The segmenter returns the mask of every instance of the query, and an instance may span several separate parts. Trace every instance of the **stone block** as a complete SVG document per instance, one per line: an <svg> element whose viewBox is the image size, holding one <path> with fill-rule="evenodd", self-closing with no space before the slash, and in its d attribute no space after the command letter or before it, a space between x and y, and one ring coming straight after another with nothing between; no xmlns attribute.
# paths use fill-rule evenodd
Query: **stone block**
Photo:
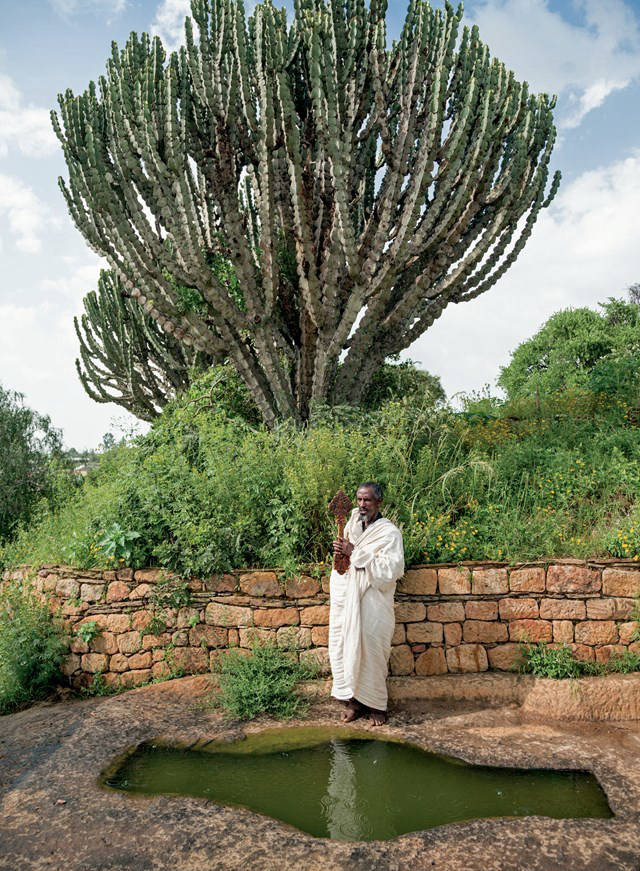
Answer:
<svg viewBox="0 0 640 871"><path fill-rule="evenodd" d="M130 618L128 614L110 614L106 616L106 627L108 630L117 634L128 631L130 628Z"/></svg>
<svg viewBox="0 0 640 871"><path fill-rule="evenodd" d="M132 581L134 577L134 573L133 569L129 568L123 568L116 571L116 576L118 580L127 581Z"/></svg>
<svg viewBox="0 0 640 871"><path fill-rule="evenodd" d="M465 618L465 605L461 602L443 602L428 606L428 619L431 621L446 623L444 622L462 622Z"/></svg>
<svg viewBox="0 0 640 871"><path fill-rule="evenodd" d="M129 585L121 581L114 581L108 585L106 596L106 602L110 603L127 599L129 595L130 591Z"/></svg>
<svg viewBox="0 0 640 871"><path fill-rule="evenodd" d="M606 596L633 598L640 593L640 571L635 569L606 568L603 572L603 591Z"/></svg>
<svg viewBox="0 0 640 871"><path fill-rule="evenodd" d="M123 672L129 670L129 660L127 656L118 653L111 656L109 664L110 670L112 672Z"/></svg>
<svg viewBox="0 0 640 871"><path fill-rule="evenodd" d="M410 644L412 650L415 655L425 652L427 649L427 644L421 643L417 644Z"/></svg>
<svg viewBox="0 0 640 871"><path fill-rule="evenodd" d="M437 587L437 570L430 568L416 568L407 570L405 575L398 583L398 592L407 594L428 595L435 595Z"/></svg>
<svg viewBox="0 0 640 871"><path fill-rule="evenodd" d="M55 588L57 595L66 598L78 598L80 591L80 585L77 580L70 578L61 578L57 580Z"/></svg>
<svg viewBox="0 0 640 871"><path fill-rule="evenodd" d="M160 581L167 580L169 576L165 569L151 568L142 569L136 570L134 576L136 583L140 584L141 583L154 584Z"/></svg>
<svg viewBox="0 0 640 871"><path fill-rule="evenodd" d="M77 605L75 604L75 600L63 600L62 611L62 615L65 617L74 617L79 616L85 612L90 607L89 603L83 602Z"/></svg>
<svg viewBox="0 0 640 871"><path fill-rule="evenodd" d="M441 648L432 648L419 655L415 662L415 671L417 675L424 676L444 674L448 672L448 668L444 650Z"/></svg>
<svg viewBox="0 0 640 871"><path fill-rule="evenodd" d="M165 650L161 648L152 650L152 661L155 663L161 661L165 661Z"/></svg>
<svg viewBox="0 0 640 871"><path fill-rule="evenodd" d="M329 605L321 605L319 606L313 606L302 609L300 616L300 623L308 626L329 625ZM298 614L295 608L285 609Z"/></svg>
<svg viewBox="0 0 640 871"><path fill-rule="evenodd" d="M463 625L463 638L465 643L491 643L507 641L508 637L507 625L494 621L479 621L467 620Z"/></svg>
<svg viewBox="0 0 640 871"><path fill-rule="evenodd" d="M561 620L584 620L586 615L586 609L585 602L581 600L555 599L542 599L540 602L540 616L542 619Z"/></svg>
<svg viewBox="0 0 640 871"><path fill-rule="evenodd" d="M178 609L176 617L176 629L182 629L193 626L193 621L200 622L200 613L197 608L189 607L182 607Z"/></svg>
<svg viewBox="0 0 640 871"><path fill-rule="evenodd" d="M178 630L172 633L171 642L174 646L185 647L189 645L189 639L188 630L182 629L183 630Z"/></svg>
<svg viewBox="0 0 640 871"><path fill-rule="evenodd" d="M458 646L462 641L462 625L458 623L446 623L444 626L444 639L446 646Z"/></svg>
<svg viewBox="0 0 640 871"><path fill-rule="evenodd" d="M138 652L141 647L141 635L139 631L129 631L118 636L117 641L119 651L124 654L132 654Z"/></svg>
<svg viewBox="0 0 640 871"><path fill-rule="evenodd" d="M407 644L392 647L390 656L389 665L390 671L392 675L408 675L414 672L414 660L412 650Z"/></svg>
<svg viewBox="0 0 640 871"><path fill-rule="evenodd" d="M102 573L102 578L106 581L114 581L117 579L117 575L116 571L112 570L104 570Z"/></svg>
<svg viewBox="0 0 640 871"><path fill-rule="evenodd" d="M58 574L49 574L44 577L43 588L43 592L52 592L56 590L57 585L59 578Z"/></svg>
<svg viewBox="0 0 640 871"><path fill-rule="evenodd" d="M113 633L103 632L91 640L90 647L91 652L107 654L111 655L117 653L118 649L116 637Z"/></svg>
<svg viewBox="0 0 640 871"><path fill-rule="evenodd" d="M136 600L148 598L151 596L154 591L154 587L147 583L141 583L133 588L128 597L129 600Z"/></svg>
<svg viewBox="0 0 640 871"><path fill-rule="evenodd" d="M182 648L177 648L171 652L171 657L169 662L170 666L183 670L186 674L195 674L209 672L209 654L208 650L198 647L184 647Z"/></svg>
<svg viewBox="0 0 640 871"><path fill-rule="evenodd" d="M632 653L637 654L635 655L640 655L640 640L629 645L628 650Z"/></svg>
<svg viewBox="0 0 640 871"><path fill-rule="evenodd" d="M234 575L228 574L220 576L213 576L204 580L203 585L205 590L211 592L216 592L220 593L225 592L235 592L239 583Z"/></svg>
<svg viewBox="0 0 640 871"><path fill-rule="evenodd" d="M120 684L122 687L131 688L144 685L150 681L152 677L152 673L151 669L139 669L129 671L120 675Z"/></svg>
<svg viewBox="0 0 640 871"><path fill-rule="evenodd" d="M330 578L328 577L323 577L321 581L321 586L323 593L327 594L327 596L330 592Z"/></svg>
<svg viewBox="0 0 640 871"><path fill-rule="evenodd" d="M146 610L135 611L131 616L131 628L135 630L142 630L146 628L153 619L153 613Z"/></svg>
<svg viewBox="0 0 640 871"><path fill-rule="evenodd" d="M553 642L558 643L571 644L574 640L573 622L569 620L559 620L557 621L552 621L553 633Z"/></svg>
<svg viewBox="0 0 640 871"><path fill-rule="evenodd" d="M316 626L311 629L311 641L314 646L323 647L328 647L329 627L327 626Z"/></svg>
<svg viewBox="0 0 640 871"><path fill-rule="evenodd" d="M465 607L465 615L467 619L486 620L496 620L498 617L498 603L494 601L471 600L466 602Z"/></svg>
<svg viewBox="0 0 640 871"><path fill-rule="evenodd" d="M588 645L595 645L612 644L618 642L618 632L616 623L612 621L585 621L575 625L575 642Z"/></svg>
<svg viewBox="0 0 640 871"><path fill-rule="evenodd" d="M239 630L235 628L228 629L228 643L229 647L235 647L239 646Z"/></svg>
<svg viewBox="0 0 640 871"><path fill-rule="evenodd" d="M552 623L541 619L537 620L531 619L523 619L509 622L509 636L511 641L536 642L552 642Z"/></svg>
<svg viewBox="0 0 640 871"><path fill-rule="evenodd" d="M161 680L169 677L170 673L170 669L168 663L165 661L158 661L153 664L151 670L153 678Z"/></svg>
<svg viewBox="0 0 640 871"><path fill-rule="evenodd" d="M142 650L152 650L157 647L165 647L166 645L171 643L171 635L167 632L161 632L160 635L142 635Z"/></svg>
<svg viewBox="0 0 640 871"><path fill-rule="evenodd" d="M194 627L189 630L189 644L194 647L200 646L209 648L212 647L223 647L227 645L228 641L228 632L225 628L201 624Z"/></svg>
<svg viewBox="0 0 640 871"><path fill-rule="evenodd" d="M89 649L88 644L78 637L73 637L70 642L69 647L70 651L74 653L79 654L88 653Z"/></svg>
<svg viewBox="0 0 640 871"><path fill-rule="evenodd" d="M313 629L306 627L291 627L289 626L278 629L276 635L276 642L278 646L283 648L304 649L311 647L312 643L321 646L327 646L328 642L328 627L314 627ZM320 639L314 642L314 638Z"/></svg>
<svg viewBox="0 0 640 871"><path fill-rule="evenodd" d="M586 601L586 618L590 620L605 620L614 619L615 609L615 598L603 598L601 599L591 599Z"/></svg>
<svg viewBox="0 0 640 871"><path fill-rule="evenodd" d="M81 668L81 659L80 655L74 654L68 654L65 658L61 668L62 672L65 676L70 676L72 675Z"/></svg>
<svg viewBox="0 0 640 871"><path fill-rule="evenodd" d="M152 655L151 651L143 651L129 657L129 669L134 670L146 668L150 668L152 664Z"/></svg>
<svg viewBox="0 0 640 871"><path fill-rule="evenodd" d="M392 638L391 645L398 645L404 643L406 639L406 630L404 624L400 624L396 623L394 631Z"/></svg>
<svg viewBox="0 0 640 871"><path fill-rule="evenodd" d="M614 644L610 645L604 645L595 649L595 653L596 661L600 663L606 663L613 657L617 657L621 656L625 653L627 648L623 645L619 644Z"/></svg>
<svg viewBox="0 0 640 871"><path fill-rule="evenodd" d="M315 665L318 669L320 675L327 675L331 673L329 657L329 653L327 648L318 647L305 650L300 652L300 662Z"/></svg>
<svg viewBox="0 0 640 871"><path fill-rule="evenodd" d="M618 624L619 638L621 642L628 644L636 640L636 636L640 636L640 622L635 621L631 621Z"/></svg>
<svg viewBox="0 0 640 871"><path fill-rule="evenodd" d="M216 625L226 627L244 627L253 625L253 618L251 609L247 607L241 607L221 604L219 603L209 603L206 608L205 617L205 623L212 625Z"/></svg>
<svg viewBox="0 0 640 871"><path fill-rule="evenodd" d="M460 569L456 568L442 568L438 570L438 589L441 595L462 595L471 593L471 575L468 569L464 568Z"/></svg>
<svg viewBox="0 0 640 871"><path fill-rule="evenodd" d="M614 597L612 601L614 602L614 608L613 619L620 620L628 619L634 615L636 608L636 600L634 599L618 597Z"/></svg>
<svg viewBox="0 0 640 871"><path fill-rule="evenodd" d="M509 588L511 592L543 592L545 589L545 570L543 566L516 569L512 570L509 575Z"/></svg>
<svg viewBox="0 0 640 871"><path fill-rule="evenodd" d="M107 670L108 656L104 654L96 653L88 653L81 656L81 667L83 671L93 673L100 673Z"/></svg>
<svg viewBox="0 0 640 871"><path fill-rule="evenodd" d="M424 604L420 602L396 602L395 607L395 617L396 623L402 623L419 622L424 620L426 616L426 608Z"/></svg>
<svg viewBox="0 0 640 871"><path fill-rule="evenodd" d="M506 568L488 568L484 569L473 569L472 576L472 593L479 595L496 594L506 593L509 591L507 573Z"/></svg>
<svg viewBox="0 0 640 871"><path fill-rule="evenodd" d="M571 564L553 564L548 567L546 586L548 592L565 593L579 593L598 592L601 587L600 570L583 565Z"/></svg>
<svg viewBox="0 0 640 871"><path fill-rule="evenodd" d="M120 690L122 686L121 682L121 678L120 674L117 674L110 671L102 674L103 680L106 686L114 690Z"/></svg>
<svg viewBox="0 0 640 871"><path fill-rule="evenodd" d="M443 624L435 622L422 622L420 623L411 623L407 625L406 632L406 637L409 642L424 643L441 643L443 640Z"/></svg>
<svg viewBox="0 0 640 871"><path fill-rule="evenodd" d="M278 597L283 595L283 591L278 581L277 575L273 572L263 571L240 575L239 587L245 594L257 597Z"/></svg>
<svg viewBox="0 0 640 871"><path fill-rule="evenodd" d="M488 670L488 663L487 654L484 647L479 644L463 644L456 647L446 649L446 658L448 671L455 673L465 673L480 672Z"/></svg>
<svg viewBox="0 0 640 871"><path fill-rule="evenodd" d="M490 668L494 670L511 671L517 670L522 660L520 645L512 643L505 643L488 649L487 654Z"/></svg>
<svg viewBox="0 0 640 871"><path fill-rule="evenodd" d="M240 647L249 649L256 645L275 644L276 640L276 634L268 629L263 629L253 627L249 628L244 628L239 630L240 642Z"/></svg>
<svg viewBox="0 0 640 871"><path fill-rule="evenodd" d="M104 584L95 584L83 583L80 587L80 597L83 602L97 602L102 598L104 591Z"/></svg>
<svg viewBox="0 0 640 871"><path fill-rule="evenodd" d="M594 661L595 657L594 648L583 644L577 644L575 643L571 645L571 650L574 657L581 660L590 661Z"/></svg>
<svg viewBox="0 0 640 871"><path fill-rule="evenodd" d="M506 598L499 601L499 611L501 620L526 619L536 619L538 616L538 604L536 600L532 598Z"/></svg>
<svg viewBox="0 0 640 871"><path fill-rule="evenodd" d="M300 616L297 608L281 608L255 609L253 613L254 624L258 626L272 628L276 629L285 626L298 625L300 622ZM305 610L310 611L315 610L310 608Z"/></svg>
<svg viewBox="0 0 640 871"><path fill-rule="evenodd" d="M285 593L288 598L310 598L315 596L321 591L321 584L319 580L306 576L300 576L286 581L285 588Z"/></svg>

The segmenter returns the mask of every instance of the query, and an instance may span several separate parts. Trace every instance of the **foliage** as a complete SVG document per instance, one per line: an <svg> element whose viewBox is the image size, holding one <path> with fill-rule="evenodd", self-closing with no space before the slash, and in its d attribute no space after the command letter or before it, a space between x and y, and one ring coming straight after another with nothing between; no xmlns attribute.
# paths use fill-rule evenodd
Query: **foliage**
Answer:
<svg viewBox="0 0 640 871"><path fill-rule="evenodd" d="M157 581L150 596L150 604L155 608L178 608L186 606L191 602L191 593L185 581L179 578L171 577L167 577Z"/></svg>
<svg viewBox="0 0 640 871"><path fill-rule="evenodd" d="M317 676L317 669L311 664L299 663L295 649L283 649L275 645L255 643L247 657L238 650L231 650L218 659L218 675L220 690L217 701L226 712L235 718L250 720L264 713L277 718L289 718L303 715L307 709L305 701L296 691L296 683Z"/></svg>
<svg viewBox="0 0 640 871"><path fill-rule="evenodd" d="M133 531L127 531L122 528L119 523L113 522L106 530L102 532L101 537L97 543L103 554L111 561L130 565L132 560L133 550L132 542L140 538L140 533Z"/></svg>
<svg viewBox="0 0 640 871"><path fill-rule="evenodd" d="M601 304L602 313L586 308L570 309L554 314L535 335L518 346L514 352L510 364L502 369L499 382L511 400L526 396L545 396L565 389L588 388L596 394L606 394L630 401L636 400L640 386L640 306L611 298L607 303Z"/></svg>
<svg viewBox="0 0 640 871"><path fill-rule="evenodd" d="M602 663L575 658L570 647L566 645L550 647L542 642L537 644L524 644L520 646L522 660L519 671L540 677L556 679L574 678L612 673L628 673L640 671L640 654L627 650L621 654L613 656L606 662Z"/></svg>
<svg viewBox="0 0 640 871"><path fill-rule="evenodd" d="M92 640L101 634L101 629L99 625L96 621L88 621L83 623L77 628L76 633L77 637L81 639L85 644L90 644Z"/></svg>
<svg viewBox="0 0 640 871"><path fill-rule="evenodd" d="M0 385L0 495L0 544L11 536L19 524L28 522L33 515L39 501L44 498L55 497L55 490L61 483L55 480L63 466L61 459L61 432L53 427L48 416L42 415L25 406L21 394L5 389ZM58 465L51 466L51 458L57 458Z"/></svg>
<svg viewBox="0 0 640 871"><path fill-rule="evenodd" d="M60 675L60 667L67 649L62 627L57 619L51 616L47 605L39 601L29 586L13 582L7 585L0 594L0 714L5 714L29 702L44 696Z"/></svg>
<svg viewBox="0 0 640 871"><path fill-rule="evenodd" d="M559 172L549 184L549 164L556 134L552 116L555 99L533 93L488 52L475 27L459 29L463 6L434 9L424 0L411 1L399 39L387 40L385 3L298 0L292 20L272 2L258 3L247 21L243 2L197 0L185 25L185 44L168 58L159 39L133 33L122 51L114 44L105 75L78 96L66 89L52 118L69 173L60 185L73 221L94 251L104 256L124 288L164 332L197 351L232 362L270 429L283 419L307 422L314 404L357 405L383 361L406 348L436 321L448 304L467 301L490 289L521 253L539 215L557 193Z"/></svg>
<svg viewBox="0 0 640 871"><path fill-rule="evenodd" d="M108 684L102 674L96 673L93 677L91 683L87 686L82 688L81 695L87 697L105 697L115 695L123 692L126 688L120 685Z"/></svg>

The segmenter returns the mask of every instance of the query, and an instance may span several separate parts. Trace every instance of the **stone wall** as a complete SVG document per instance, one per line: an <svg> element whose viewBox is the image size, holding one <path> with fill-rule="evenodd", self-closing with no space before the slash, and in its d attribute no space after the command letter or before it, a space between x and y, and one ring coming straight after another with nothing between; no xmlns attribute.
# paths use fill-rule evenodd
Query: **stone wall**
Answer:
<svg viewBox="0 0 640 871"><path fill-rule="evenodd" d="M179 671L190 675L214 670L217 659L229 648L249 649L253 641L273 641L282 646L295 642L302 658L313 657L326 673L328 666L329 579L306 576L285 580L279 571L238 571L204 580L174 581L159 570L90 571L57 566L44 568L34 575L27 567L4 575L5 580L32 577L37 593L48 596L52 610L60 610L70 629L70 653L63 669L74 686L86 685L99 672L108 684L132 686ZM519 641L569 644L577 657L603 662L626 649L640 653L640 641L636 641L635 596L640 595L640 565L630 562L594 562L560 559L549 563L433 565L410 568L398 586L396 596L396 623L390 665L392 675L429 675L511 669L519 657ZM86 644L77 634L79 627L92 621L101 631ZM166 602L175 594L190 603L173 608Z"/></svg>

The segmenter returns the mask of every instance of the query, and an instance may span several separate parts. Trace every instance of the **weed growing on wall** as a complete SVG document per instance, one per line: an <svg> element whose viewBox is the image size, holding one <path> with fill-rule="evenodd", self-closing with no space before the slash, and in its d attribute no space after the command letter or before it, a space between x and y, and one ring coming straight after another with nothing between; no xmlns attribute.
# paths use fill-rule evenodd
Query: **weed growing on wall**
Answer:
<svg viewBox="0 0 640 871"><path fill-rule="evenodd" d="M219 658L217 670L220 688L216 701L232 717L249 721L264 713L279 719L286 719L303 715L308 707L307 701L296 691L296 686L300 681L310 679L317 675L317 668L312 664L299 663L295 648L284 649L272 644L262 645L255 643L248 657L238 650L231 650Z"/></svg>
<svg viewBox="0 0 640 871"><path fill-rule="evenodd" d="M47 605L39 601L29 587L16 583L8 584L0 595L0 714L5 714L45 695L60 676L60 668L68 646L60 622L50 615Z"/></svg>
<svg viewBox="0 0 640 871"><path fill-rule="evenodd" d="M521 673L532 674L537 677L557 679L575 678L613 673L628 673L640 671L640 654L628 651L612 657L605 663L578 659L574 657L571 648L566 645L551 648L544 643L537 644L524 644L520 646L522 660L519 669Z"/></svg>

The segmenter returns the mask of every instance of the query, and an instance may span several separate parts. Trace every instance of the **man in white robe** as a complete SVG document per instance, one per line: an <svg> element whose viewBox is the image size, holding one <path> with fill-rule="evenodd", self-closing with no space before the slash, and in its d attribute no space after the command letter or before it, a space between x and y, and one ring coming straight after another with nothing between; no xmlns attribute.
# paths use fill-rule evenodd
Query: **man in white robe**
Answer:
<svg viewBox="0 0 640 871"><path fill-rule="evenodd" d="M404 574L404 552L401 532L392 522L380 515L382 489L374 482L366 482L357 489L357 505L345 527L345 537L334 542L334 553L350 556L350 567L342 576L333 569L330 580L329 655L333 678L332 695L346 704L343 721L348 722L368 713L375 725L386 723L387 694L386 678L395 620L393 603L396 583Z"/></svg>

